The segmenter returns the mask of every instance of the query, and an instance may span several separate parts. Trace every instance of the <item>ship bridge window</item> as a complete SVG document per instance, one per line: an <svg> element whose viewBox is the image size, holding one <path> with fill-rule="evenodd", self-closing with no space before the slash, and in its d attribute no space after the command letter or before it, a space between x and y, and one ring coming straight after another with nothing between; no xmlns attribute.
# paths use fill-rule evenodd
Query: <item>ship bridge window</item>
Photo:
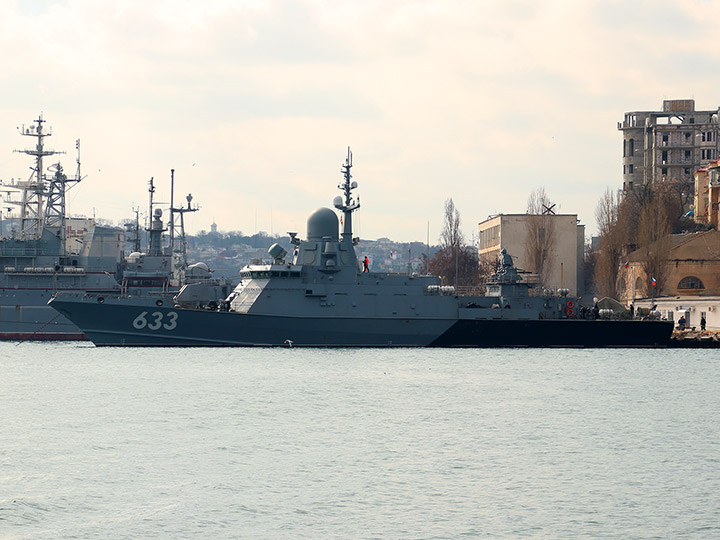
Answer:
<svg viewBox="0 0 720 540"><path fill-rule="evenodd" d="M694 276L687 276L681 280L678 284L677 289L704 289L704 285L700 279Z"/></svg>

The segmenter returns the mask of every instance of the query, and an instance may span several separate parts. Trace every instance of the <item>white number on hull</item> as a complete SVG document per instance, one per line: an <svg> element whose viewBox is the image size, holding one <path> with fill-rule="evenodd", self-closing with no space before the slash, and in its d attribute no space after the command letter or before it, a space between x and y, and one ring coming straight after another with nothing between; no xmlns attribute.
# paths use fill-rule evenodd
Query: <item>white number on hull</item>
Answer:
<svg viewBox="0 0 720 540"><path fill-rule="evenodd" d="M147 320L148 312L143 310L133 321L133 327L139 330L146 328L153 331L158 330L162 327L167 330L173 330L176 328L178 315L176 312L168 312L165 318L163 313L157 311L150 314L151 322ZM163 323L164 318L167 322Z"/></svg>

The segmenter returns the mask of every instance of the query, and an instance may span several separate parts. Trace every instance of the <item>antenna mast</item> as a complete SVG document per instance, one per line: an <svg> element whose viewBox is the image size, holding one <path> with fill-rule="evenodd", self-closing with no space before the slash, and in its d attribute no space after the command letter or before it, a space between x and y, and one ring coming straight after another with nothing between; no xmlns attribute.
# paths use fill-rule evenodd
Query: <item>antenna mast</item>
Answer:
<svg viewBox="0 0 720 540"><path fill-rule="evenodd" d="M76 139L77 159L77 168L75 178L69 178L64 174L60 162L50 167L55 171L53 176L49 181L49 186L47 204L45 210L45 217L44 226L58 237L61 243L60 250L60 255L65 255L66 245L66 192L76 184L82 180L80 173L80 140Z"/></svg>
<svg viewBox="0 0 720 540"><path fill-rule="evenodd" d="M187 245L184 226L184 213L195 212L199 210L198 205L192 206L192 194L188 194L186 198L187 203L187 207L179 207L175 208L173 204L174 184L174 169L171 169L171 203L170 212L171 218L170 227L170 245L174 260L174 268L177 274L184 270L188 266L187 255ZM180 216L179 224L176 223L175 214Z"/></svg>
<svg viewBox="0 0 720 540"><path fill-rule="evenodd" d="M333 201L335 207L344 213L342 238L343 236L343 242L349 242L354 245L359 239L352 239L352 212L360 207L359 197L353 200L352 191L357 188L357 182L351 182L352 152L348 146L348 154L344 165L342 166L341 171L344 177L344 182L337 187L343 192L344 197L337 196Z"/></svg>
<svg viewBox="0 0 720 540"><path fill-rule="evenodd" d="M44 146L44 139L53 134L44 132L43 125L45 121L41 114L32 125L26 127L24 123L18 130L22 136L36 137L37 141L34 149L16 150L14 151L34 156L36 162L29 179L23 182L19 182L13 186L22 191L22 201L13 203L21 206L19 240L39 239L42 235L43 223L43 197L48 194L45 184L46 180L43 171L43 157L65 153L52 150L46 150ZM62 206L64 210L64 200Z"/></svg>

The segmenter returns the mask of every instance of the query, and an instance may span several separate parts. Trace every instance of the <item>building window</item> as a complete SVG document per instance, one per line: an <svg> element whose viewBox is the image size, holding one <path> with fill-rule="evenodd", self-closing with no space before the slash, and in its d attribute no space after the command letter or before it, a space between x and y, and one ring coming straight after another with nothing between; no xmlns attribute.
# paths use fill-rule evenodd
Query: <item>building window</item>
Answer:
<svg viewBox="0 0 720 540"><path fill-rule="evenodd" d="M662 144L663 146L667 146L668 144L668 140L669 138L667 134L663 134L662 137Z"/></svg>
<svg viewBox="0 0 720 540"><path fill-rule="evenodd" d="M629 164L628 167L628 171L631 175L634 171L634 166L633 164Z"/></svg>
<svg viewBox="0 0 720 540"><path fill-rule="evenodd" d="M661 155L662 163L665 164L667 163L668 157L668 152L665 150L663 150Z"/></svg>
<svg viewBox="0 0 720 540"><path fill-rule="evenodd" d="M661 169L661 173L663 176L667 176L668 172L668 170L667 168L663 168Z"/></svg>
<svg viewBox="0 0 720 540"><path fill-rule="evenodd" d="M684 134L686 143L687 142L690 141L691 135L691 133L689 132L685 132Z"/></svg>
<svg viewBox="0 0 720 540"><path fill-rule="evenodd" d="M704 160L712 160L713 158L713 149L702 149L701 151L703 161Z"/></svg>
<svg viewBox="0 0 720 540"><path fill-rule="evenodd" d="M694 276L687 276L681 280L678 284L677 289L704 289L704 285L700 279Z"/></svg>
<svg viewBox="0 0 720 540"><path fill-rule="evenodd" d="M689 150L685 150L684 155L685 155L685 159L690 159L691 155L691 151Z"/></svg>
<svg viewBox="0 0 720 540"><path fill-rule="evenodd" d="M627 140L623 140L623 157L626 157L627 144Z"/></svg>
<svg viewBox="0 0 720 540"><path fill-rule="evenodd" d="M629 142L629 155L632 156L634 155L634 139L630 139Z"/></svg>

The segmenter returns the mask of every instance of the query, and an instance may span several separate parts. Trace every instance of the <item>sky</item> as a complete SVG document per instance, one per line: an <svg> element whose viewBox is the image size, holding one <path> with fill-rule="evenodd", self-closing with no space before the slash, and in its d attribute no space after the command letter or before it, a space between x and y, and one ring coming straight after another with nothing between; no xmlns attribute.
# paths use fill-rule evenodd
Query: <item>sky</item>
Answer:
<svg viewBox="0 0 720 540"><path fill-rule="evenodd" d="M347 150L351 146L360 202L355 233L362 238L438 242L446 199L452 198L460 214L465 238L471 242L479 222L497 213L525 213L530 192L542 186L561 213L577 214L590 235L596 231L595 206L605 191L622 187L622 137L616 126L626 111L660 110L664 99L695 99L698 111L720 107L720 48L716 45L720 3L701 0L545 0L285 0L0 0L0 180L27 179L32 160L12 150L27 148L35 139L19 136L17 129L42 115L53 132L46 146L68 152L58 158L67 172L75 172L75 140L80 138L83 181L68 193L69 213L119 221L132 217L135 206L146 213L148 180L155 178L157 202L170 202L170 170L175 169L175 201L179 205L190 192L201 211L187 216L187 232L209 231L214 220L221 231L280 234L296 230L304 239L307 218L318 206L332 207Z"/></svg>

